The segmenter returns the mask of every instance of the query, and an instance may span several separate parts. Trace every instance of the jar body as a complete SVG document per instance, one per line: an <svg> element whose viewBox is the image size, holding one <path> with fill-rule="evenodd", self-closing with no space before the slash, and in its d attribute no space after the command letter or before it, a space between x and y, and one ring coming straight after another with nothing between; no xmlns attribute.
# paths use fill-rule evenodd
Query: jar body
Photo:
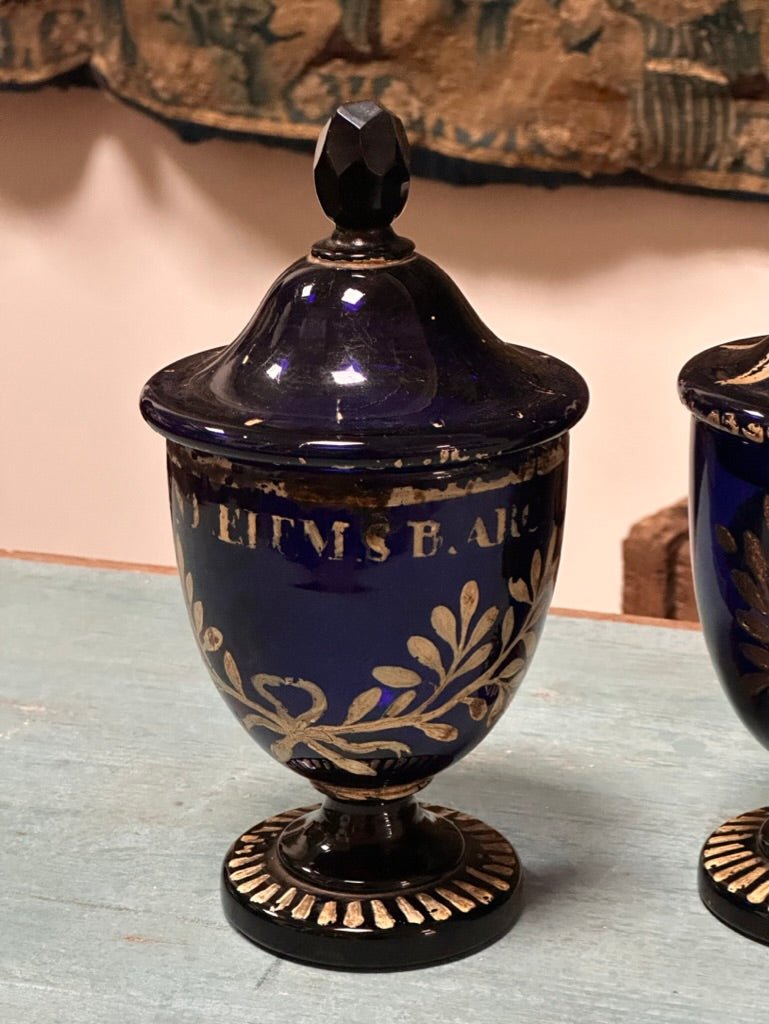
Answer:
<svg viewBox="0 0 769 1024"><path fill-rule="evenodd" d="M208 454L168 442L168 473L178 560L195 634L212 677L234 713L262 746L323 790L352 799L369 793L392 797L414 791L477 744L502 713L523 679L545 620L557 571L566 496L568 437L564 434L552 441L493 459L447 465L442 471L399 472L398 465L369 472L288 467L277 470Z"/></svg>
<svg viewBox="0 0 769 1024"><path fill-rule="evenodd" d="M769 462L765 445L725 432L695 417L692 428L691 505L692 554L698 607L709 651L723 686L743 722L759 741L769 748Z"/></svg>

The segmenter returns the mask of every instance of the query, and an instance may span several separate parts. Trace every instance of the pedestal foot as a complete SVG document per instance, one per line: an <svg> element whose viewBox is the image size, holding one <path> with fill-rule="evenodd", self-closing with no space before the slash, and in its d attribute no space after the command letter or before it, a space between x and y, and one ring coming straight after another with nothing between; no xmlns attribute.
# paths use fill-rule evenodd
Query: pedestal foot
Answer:
<svg viewBox="0 0 769 1024"><path fill-rule="evenodd" d="M769 944L769 806L732 818L709 836L701 852L699 870L699 893L706 907L729 927L756 941Z"/></svg>
<svg viewBox="0 0 769 1024"><path fill-rule="evenodd" d="M356 862L358 807L345 815L339 804L329 800L323 808L301 808L281 813L254 826L234 843L225 859L222 880L222 902L229 922L252 941L280 956L315 965L348 970L393 970L420 967L460 958L489 945L507 932L521 912L522 871L515 850L501 834L469 815L437 806L422 807L412 799L396 820L409 816L400 841L380 843L381 812L367 810L377 827L367 829L373 841L362 845ZM375 872L377 844L381 845L380 872ZM318 842L319 835L333 832L330 842ZM330 868L345 864L345 868L332 876ZM393 877L392 866L397 865L402 877Z"/></svg>

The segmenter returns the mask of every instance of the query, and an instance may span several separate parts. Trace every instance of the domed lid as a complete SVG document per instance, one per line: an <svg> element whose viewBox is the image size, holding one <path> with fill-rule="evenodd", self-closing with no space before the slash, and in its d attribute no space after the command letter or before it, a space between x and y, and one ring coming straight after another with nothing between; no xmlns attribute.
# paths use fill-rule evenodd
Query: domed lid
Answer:
<svg viewBox="0 0 769 1024"><path fill-rule="evenodd" d="M279 276L248 325L230 346L190 355L154 375L144 388L140 408L151 426L180 443L242 460L336 468L430 466L485 457L552 439L570 428L584 414L589 396L584 380L569 365L534 350L502 342L483 324L450 278L429 260L415 253L412 242L396 235L390 225L404 207L409 188L408 145L400 120L373 102L340 106L320 136L315 159L315 184L322 207L336 225L334 232Z"/></svg>
<svg viewBox="0 0 769 1024"><path fill-rule="evenodd" d="M679 376L679 393L683 402L695 416L726 432L760 443L769 439L769 336L761 336L722 344L701 352L686 363Z"/></svg>

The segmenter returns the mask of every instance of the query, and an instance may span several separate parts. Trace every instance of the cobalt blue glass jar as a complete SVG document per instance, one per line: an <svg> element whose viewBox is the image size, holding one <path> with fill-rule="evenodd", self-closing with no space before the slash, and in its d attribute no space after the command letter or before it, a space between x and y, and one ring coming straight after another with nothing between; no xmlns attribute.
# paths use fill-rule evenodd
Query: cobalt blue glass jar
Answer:
<svg viewBox="0 0 769 1024"><path fill-rule="evenodd" d="M744 724L760 742L769 748L769 433L769 336L720 345L693 357L680 373L679 389L683 400L693 413L691 489L692 556L698 607L709 652L726 692ZM769 808L765 807L732 818L709 837L701 854L699 872L700 893L706 906L727 924L752 938L769 944Z"/></svg>
<svg viewBox="0 0 769 1024"><path fill-rule="evenodd" d="M513 698L533 655L548 609L557 571L565 510L568 430L585 413L588 397L584 380L568 365L533 350L504 344L483 325L451 280L390 228L408 193L408 145L399 120L368 101L339 108L320 138L315 161L315 188L336 230L278 278L249 325L230 346L187 357L154 375L140 399L144 418L167 438L170 497L179 566L195 635L214 682L241 723L267 752L310 781L325 797L323 805L280 813L243 833L225 858L221 893L228 920L251 939L281 955L322 965L363 969L410 967L458 957L488 944L509 929L519 911L522 873L513 848L499 833L465 814L419 803L414 794L482 740Z"/></svg>

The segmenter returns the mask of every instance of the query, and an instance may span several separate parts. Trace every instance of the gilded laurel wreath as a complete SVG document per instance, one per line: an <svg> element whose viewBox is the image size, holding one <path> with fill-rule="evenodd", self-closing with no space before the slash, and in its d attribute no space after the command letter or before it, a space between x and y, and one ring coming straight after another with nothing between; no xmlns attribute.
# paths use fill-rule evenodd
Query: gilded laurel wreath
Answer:
<svg viewBox="0 0 769 1024"><path fill-rule="evenodd" d="M537 642L540 626L549 606L558 566L558 530L554 530L546 553L535 550L526 579L510 579L507 586L512 603L502 612L494 605L479 613L479 589L476 580L466 582L459 593L458 614L443 604L433 608L430 621L435 640L418 634L408 638L406 648L416 667L380 664L371 671L376 684L354 697L340 723L325 722L329 702L322 688L310 680L259 673L251 677L247 690L233 656L224 646L222 631L205 623L203 604L195 599L193 575L184 572L182 550L177 541L177 552L196 635L213 680L222 693L249 710L242 720L247 729L263 729L278 736L270 750L279 761L288 761L301 744L345 771L362 776L376 775L376 769L362 757L387 753L399 757L413 753L409 744L391 736L401 729L412 728L441 743L457 739L458 729L444 718L461 705L473 720L493 726L518 689ZM279 695L288 689L302 691L307 705L298 715L290 712Z"/></svg>
<svg viewBox="0 0 769 1024"><path fill-rule="evenodd" d="M736 619L746 636L746 641L739 644L739 651L757 671L742 676L741 682L751 696L757 696L769 687L769 564L761 542L754 532L747 530L742 533L741 555L742 567L731 569L731 579L738 593L749 608L736 611ZM724 526L716 525L715 532L719 545L729 555L734 555L740 550L734 535ZM765 497L763 503L763 517L765 526L769 529L769 497Z"/></svg>

